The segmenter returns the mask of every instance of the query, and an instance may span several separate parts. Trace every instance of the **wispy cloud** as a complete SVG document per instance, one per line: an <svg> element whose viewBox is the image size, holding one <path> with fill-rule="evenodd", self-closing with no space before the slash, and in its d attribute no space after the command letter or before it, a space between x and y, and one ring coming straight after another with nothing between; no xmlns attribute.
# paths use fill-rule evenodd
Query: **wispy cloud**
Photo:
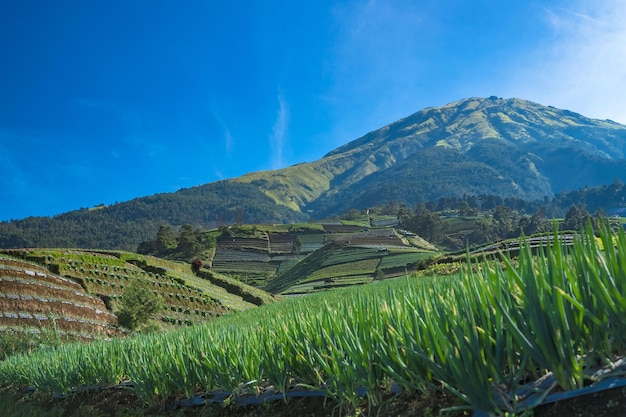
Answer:
<svg viewBox="0 0 626 417"><path fill-rule="evenodd" d="M552 39L528 58L526 67L511 78L510 90L517 96L576 111L590 117L607 118L626 123L626 108L623 103L623 98L626 94L626 2L619 0L606 0L602 2L589 2L580 0L568 8L546 8L544 18L552 33Z"/></svg>
<svg viewBox="0 0 626 417"><path fill-rule="evenodd" d="M214 176L218 179L221 180L225 178L219 166L214 163L213 162L212 167Z"/></svg>
<svg viewBox="0 0 626 417"><path fill-rule="evenodd" d="M226 125L223 125L224 133L223 131L224 139L224 144L226 152L227 155L230 156L232 152L234 144L234 140L232 136L230 131Z"/></svg>
<svg viewBox="0 0 626 417"><path fill-rule="evenodd" d="M212 117L218 124L222 130L223 138L223 142L226 155L230 156L232 153L234 145L234 139L228 126L217 109L215 105L209 105L209 110Z"/></svg>
<svg viewBox="0 0 626 417"><path fill-rule="evenodd" d="M288 105L281 91L278 95L278 100L279 106L277 112L276 117L270 137L270 148L272 165L272 169L282 168L284 166L283 155L284 146L287 138L289 119L289 112Z"/></svg>

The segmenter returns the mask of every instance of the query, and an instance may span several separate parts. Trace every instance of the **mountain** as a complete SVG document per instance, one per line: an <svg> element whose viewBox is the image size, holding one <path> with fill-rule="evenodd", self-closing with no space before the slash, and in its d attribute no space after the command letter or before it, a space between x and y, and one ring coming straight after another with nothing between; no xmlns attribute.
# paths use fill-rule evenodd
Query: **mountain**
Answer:
<svg viewBox="0 0 626 417"><path fill-rule="evenodd" d="M254 184L278 203L320 218L355 208L363 208L396 200L412 205L419 202L435 201L441 197L486 194L534 200L568 189L574 189L589 185L607 184L617 177L626 175L626 126L610 121L593 120L572 112L544 106L525 100L490 97L465 99L442 107L428 108L368 134L329 153L317 161L267 173L253 173L234 180Z"/></svg>
<svg viewBox="0 0 626 417"><path fill-rule="evenodd" d="M160 224L178 226L188 223L200 229L235 223L288 223L332 216L354 208L360 209L399 200L411 206L419 202L436 201L440 198L485 194L533 200L542 199L564 190L611 183L616 178L626 178L626 126L611 121L591 119L572 112L519 99L490 98L468 98L442 107L428 108L368 134L330 152L319 160L272 171L256 172L232 179L164 194L140 198L110 206L78 210L50 218L37 217L0 223L0 247L48 246L134 249L138 243L154 236Z"/></svg>

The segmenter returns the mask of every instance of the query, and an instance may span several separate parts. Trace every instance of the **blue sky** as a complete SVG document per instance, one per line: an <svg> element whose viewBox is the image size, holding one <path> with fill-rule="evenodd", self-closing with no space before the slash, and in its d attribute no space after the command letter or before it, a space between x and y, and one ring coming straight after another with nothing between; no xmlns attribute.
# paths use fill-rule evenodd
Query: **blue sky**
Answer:
<svg viewBox="0 0 626 417"><path fill-rule="evenodd" d="M274 169L318 159L336 147L419 110L475 96L518 97L582 113L587 116L626 123L626 1L459 0L233 1L99 0L3 0L0 9L0 220L49 215L194 186L259 170Z"/></svg>

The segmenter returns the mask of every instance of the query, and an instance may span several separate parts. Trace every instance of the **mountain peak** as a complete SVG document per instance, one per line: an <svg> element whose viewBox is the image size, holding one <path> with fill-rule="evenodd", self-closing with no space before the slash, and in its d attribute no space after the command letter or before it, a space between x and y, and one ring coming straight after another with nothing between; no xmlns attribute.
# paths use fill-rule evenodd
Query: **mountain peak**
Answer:
<svg viewBox="0 0 626 417"><path fill-rule="evenodd" d="M488 98L470 97L438 107L429 107L365 135L325 155L321 160L311 163L317 172L325 172L328 179L327 189L318 196L310 196L301 199L303 206L311 210L320 210L321 202L343 200L342 193L350 194L350 203L342 207L374 204L377 197L390 201L391 195L383 184L397 182L405 184L409 178L394 177L398 175L414 176L413 180L444 184L423 187L403 186L405 191L414 190L423 194L408 196L400 191L395 197L399 200L429 201L448 194L455 196L498 189L497 194L529 199L541 198L564 188L572 189L590 184L609 183L619 172L610 173L607 163L624 159L626 148L626 126L611 122L591 119L576 113L518 98L501 98L493 96ZM559 164L568 163L573 159L578 160L581 170L564 178ZM590 159L606 165L597 172L589 172L587 164ZM440 174L448 173L455 186L426 167L441 164L437 169ZM375 182L380 188L374 196L368 190ZM355 190L368 197L354 198ZM426 165L422 170L416 167L417 163Z"/></svg>

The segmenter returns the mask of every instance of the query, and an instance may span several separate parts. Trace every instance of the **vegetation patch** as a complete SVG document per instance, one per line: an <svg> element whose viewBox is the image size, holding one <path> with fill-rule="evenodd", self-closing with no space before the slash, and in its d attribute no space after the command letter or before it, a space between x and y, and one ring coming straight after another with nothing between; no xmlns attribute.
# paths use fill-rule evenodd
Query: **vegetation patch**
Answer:
<svg viewBox="0 0 626 417"><path fill-rule="evenodd" d="M562 244L555 231L553 238L535 251L524 240L516 262L506 255L465 266L459 275L441 278L410 278L382 281L372 285L289 299L199 325L169 332L87 344L64 345L52 350L12 356L0 362L0 383L19 387L32 386L43 392L69 393L78 388L132 381L132 393L148 404L161 404L169 398L182 397L190 399L220 391L231 392L235 398L275 390L282 393L305 387L321 392L344 410L375 410L390 403L398 386L406 393L436 393L442 389L451 397L454 410L481 411L496 416L518 414L541 403L532 401L533 395L541 399L559 391L574 391L602 381L616 368L619 377L626 352L623 300L626 296L626 234L620 230L616 235L603 226L599 244L591 229L586 230L569 245Z"/></svg>
<svg viewBox="0 0 626 417"><path fill-rule="evenodd" d="M200 276L193 272L193 265L125 252L47 249L27 250L5 250L6 255L0 257L0 278L2 285L0 296L0 327L23 329L19 334L29 334L54 325L62 335L73 338L86 339L119 333L118 323L131 330L183 326L210 320L230 312L242 310L276 300L271 295L237 281L216 275ZM129 302L131 290L141 288L145 296L139 297L138 302ZM152 310L146 308L149 299L160 300ZM155 320L146 328L148 316Z"/></svg>

